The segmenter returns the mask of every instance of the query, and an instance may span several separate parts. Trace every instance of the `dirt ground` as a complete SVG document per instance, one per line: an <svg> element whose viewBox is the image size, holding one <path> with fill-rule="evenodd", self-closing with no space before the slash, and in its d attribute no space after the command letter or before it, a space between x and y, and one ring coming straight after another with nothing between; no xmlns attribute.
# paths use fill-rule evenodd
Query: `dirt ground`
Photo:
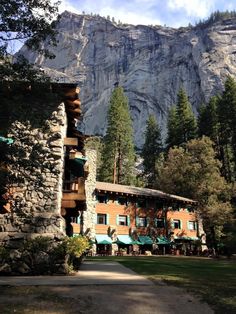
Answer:
<svg viewBox="0 0 236 314"><path fill-rule="evenodd" d="M136 314L156 313L165 314L210 314L214 312L205 304L201 302L194 297L185 293L182 289L164 285L149 286L109 285L92 285L87 286L38 286L34 287L30 286L16 287L0 287L0 310L1 314L8 314L12 313L21 314L103 314L109 313Z"/></svg>

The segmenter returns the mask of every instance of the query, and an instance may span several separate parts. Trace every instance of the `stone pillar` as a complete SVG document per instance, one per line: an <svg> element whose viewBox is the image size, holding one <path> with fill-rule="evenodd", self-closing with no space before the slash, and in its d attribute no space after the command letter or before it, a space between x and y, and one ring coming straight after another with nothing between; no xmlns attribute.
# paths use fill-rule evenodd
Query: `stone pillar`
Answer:
<svg viewBox="0 0 236 314"><path fill-rule="evenodd" d="M8 129L8 136L14 139L14 143L8 148L8 173L7 194L9 206L9 212L0 214L0 243L9 246L13 248L19 246L21 240L35 237L41 235L53 238L60 238L65 235L65 225L64 220L60 214L61 208L63 169L64 165L64 139L66 135L67 122L64 103L59 103L51 101L49 104L41 104L33 102L29 104L30 111L26 119L20 116L19 119L15 119Z"/></svg>
<svg viewBox="0 0 236 314"><path fill-rule="evenodd" d="M86 156L88 159L89 173L87 178L85 182L86 204L86 211L83 212L83 228L84 234L88 236L91 240L95 240L95 226L96 208L95 210L96 204L96 198L95 194L96 180L96 151L91 149L87 149L86 152Z"/></svg>

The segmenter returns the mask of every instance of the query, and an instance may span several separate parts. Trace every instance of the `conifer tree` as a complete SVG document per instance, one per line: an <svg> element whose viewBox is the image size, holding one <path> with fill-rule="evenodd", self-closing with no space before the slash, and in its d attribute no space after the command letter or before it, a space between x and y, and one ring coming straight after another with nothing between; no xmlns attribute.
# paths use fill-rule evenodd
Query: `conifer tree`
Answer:
<svg viewBox="0 0 236 314"><path fill-rule="evenodd" d="M142 149L141 155L143 159L144 175L146 176L147 180L147 186L151 188L153 188L156 180L156 167L157 161L160 156L162 149L161 131L156 120L154 115L150 115L147 121L146 129L145 134L145 142Z"/></svg>
<svg viewBox="0 0 236 314"><path fill-rule="evenodd" d="M167 121L167 140L166 138L167 149L176 145L177 141L177 136L176 132L177 126L177 117L176 106L174 106L169 109L169 111Z"/></svg>
<svg viewBox="0 0 236 314"><path fill-rule="evenodd" d="M176 128L177 145L180 145L196 137L196 130L197 132L196 122L191 106L189 102L186 94L184 90L180 89L179 93L178 91L178 96L176 109L177 115L177 130Z"/></svg>
<svg viewBox="0 0 236 314"><path fill-rule="evenodd" d="M113 90L110 101L110 106L108 112L108 123L107 132L104 141L104 145L102 153L102 162L99 179L108 182L123 184L132 184L134 177L134 163L135 157L133 139L133 134L132 123L128 106L128 100L123 91L123 88L118 86Z"/></svg>
<svg viewBox="0 0 236 314"><path fill-rule="evenodd" d="M219 102L218 107L219 131L220 142L221 152L221 158L223 165L223 173L227 180L231 182L235 179L236 165L236 127L235 129L236 121L236 82L232 77L228 77L225 83L225 89Z"/></svg>
<svg viewBox="0 0 236 314"><path fill-rule="evenodd" d="M185 92L182 88L178 91L177 104L174 108L170 110L167 125L168 130L168 134L166 143L168 148L185 144L188 141L196 137L197 129L196 119L195 118L192 109Z"/></svg>
<svg viewBox="0 0 236 314"><path fill-rule="evenodd" d="M219 133L218 135L219 130L217 109L218 107L218 103L220 98L216 96L212 97L207 105L202 105L199 110L198 121L198 134L200 137L204 135L209 137L213 141L214 141L217 145Z"/></svg>

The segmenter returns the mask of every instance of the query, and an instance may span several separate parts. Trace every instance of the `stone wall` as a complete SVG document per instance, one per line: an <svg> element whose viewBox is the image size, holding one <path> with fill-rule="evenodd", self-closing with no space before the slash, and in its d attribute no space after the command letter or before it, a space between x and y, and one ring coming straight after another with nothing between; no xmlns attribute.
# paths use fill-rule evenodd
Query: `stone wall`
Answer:
<svg viewBox="0 0 236 314"><path fill-rule="evenodd" d="M19 247L24 239L34 238L40 235L47 236L53 239L59 239L65 235L65 227L64 220L61 216L62 180L64 161L64 139L66 135L67 121L64 103L60 99L58 95L49 90L45 90L41 88L41 90L28 90L24 93L10 92L9 94L5 93L0 106L6 106L6 110L10 112L6 136L10 137L14 139L14 143L8 147L6 152L7 164L7 191L5 195L7 206L5 212L1 207L0 218L0 243L13 249Z"/></svg>
<svg viewBox="0 0 236 314"><path fill-rule="evenodd" d="M89 174L85 182L86 202L86 211L83 212L83 233L88 236L91 240L95 240L95 226L96 208L95 210L96 202L95 190L96 182L96 161L97 157L96 155L96 151L91 149L86 149L86 156L88 160L89 172Z"/></svg>

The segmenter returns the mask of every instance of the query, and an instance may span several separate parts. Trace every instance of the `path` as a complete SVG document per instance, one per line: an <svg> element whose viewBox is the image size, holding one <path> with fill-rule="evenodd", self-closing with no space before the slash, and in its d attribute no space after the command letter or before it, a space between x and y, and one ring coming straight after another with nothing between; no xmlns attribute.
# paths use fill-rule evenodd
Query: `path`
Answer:
<svg viewBox="0 0 236 314"><path fill-rule="evenodd" d="M73 305L76 299L77 309L75 312L68 310L68 313L93 314L118 314L116 313L125 314L183 314L212 314L213 312L206 303L202 303L194 297L187 294L184 290L166 285L161 282L159 285L155 285L150 281L118 263L114 262L107 262L85 261L82 266L80 271L74 276L58 276L14 277L0 277L0 286L47 286L46 290L57 294L64 298L69 298L73 299Z"/></svg>

